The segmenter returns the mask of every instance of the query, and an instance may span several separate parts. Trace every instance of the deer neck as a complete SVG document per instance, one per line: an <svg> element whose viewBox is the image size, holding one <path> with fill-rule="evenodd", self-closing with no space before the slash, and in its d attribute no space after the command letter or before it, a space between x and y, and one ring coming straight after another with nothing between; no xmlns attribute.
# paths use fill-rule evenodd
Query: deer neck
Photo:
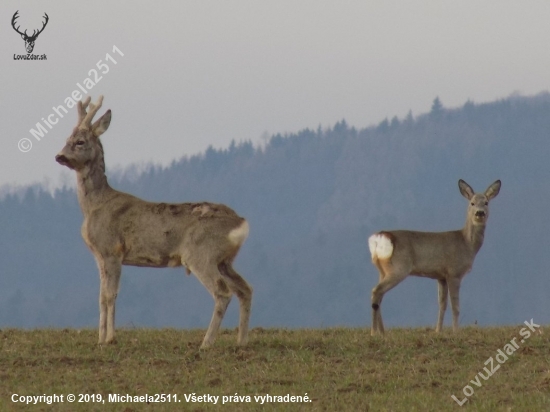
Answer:
<svg viewBox="0 0 550 412"><path fill-rule="evenodd" d="M462 231L466 242L470 247L475 256L480 249L483 243L484 239L485 225L476 225L469 219L468 219L465 226Z"/></svg>
<svg viewBox="0 0 550 412"><path fill-rule="evenodd" d="M109 185L105 173L105 165L103 157L101 156L99 161L90 163L83 168L77 171L77 192L80 205L84 213L88 210L105 201L105 198L111 194L112 190Z"/></svg>

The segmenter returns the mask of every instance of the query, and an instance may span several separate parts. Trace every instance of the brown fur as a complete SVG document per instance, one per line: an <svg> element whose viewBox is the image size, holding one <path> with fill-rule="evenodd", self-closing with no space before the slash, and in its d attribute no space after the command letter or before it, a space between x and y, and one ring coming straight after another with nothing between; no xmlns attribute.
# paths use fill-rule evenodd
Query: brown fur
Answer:
<svg viewBox="0 0 550 412"><path fill-rule="evenodd" d="M103 97L86 112L90 99L78 104L79 123L56 158L58 162L76 171L78 186L78 198L84 217L82 237L94 255L100 272L100 305L99 344L115 341L115 303L118 292L122 265L157 267L185 266L187 274L193 272L214 298L215 304L212 318L201 347L210 346L214 341L227 307L234 293L240 300L240 314L238 343L243 345L247 343L252 290L246 281L232 268L231 264L246 236L241 236L237 245L229 234L248 223L230 208L224 205L205 202L172 204L148 202L110 188L105 173L104 153L99 137L109 126L111 118L110 109L92 125L93 116L98 110Z"/></svg>
<svg viewBox="0 0 550 412"><path fill-rule="evenodd" d="M384 329L380 307L384 295L390 290L410 275L427 277L438 280L439 296L439 313L436 329L438 333L442 328L447 302L447 296L450 295L453 314L453 330L458 330L459 312L459 291L462 278L470 271L476 256L483 243L485 227L489 215L488 202L498 194L501 186L500 180L495 182L483 193L475 194L470 186L465 181L459 180L459 187L461 194L469 200L466 224L463 229L446 232L423 232L403 230L379 232L391 240L393 247L393 253L389 259L376 259L373 255L373 262L379 271L379 282L372 291L371 301L372 311L372 321L371 334L384 333ZM482 217L475 214L482 213Z"/></svg>

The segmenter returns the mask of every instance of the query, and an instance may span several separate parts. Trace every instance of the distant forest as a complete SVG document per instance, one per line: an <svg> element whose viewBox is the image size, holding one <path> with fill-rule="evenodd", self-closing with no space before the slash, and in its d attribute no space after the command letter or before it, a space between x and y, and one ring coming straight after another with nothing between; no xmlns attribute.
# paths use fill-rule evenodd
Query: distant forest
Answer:
<svg viewBox="0 0 550 412"><path fill-rule="evenodd" d="M448 109L436 98L429 113L385 120L376 125L358 129L341 120L332 127L274 136L260 148L249 142L233 143L223 151L210 148L200 155L181 158L167 167L130 168L109 177L111 186L152 201L185 202L208 200L227 204L249 220L251 232L234 265L254 288L251 326L306 327L352 326L363 327L370 325L370 292L379 277L371 263L366 240L371 233L384 229L409 229L433 231L457 229L464 225L467 203L458 191L457 180L463 178L478 192L497 179L503 180L500 194L492 203L485 241L472 269L461 285L461 325L515 324L533 318L536 323L550 323L550 256L548 252L550 221L550 94L544 93L530 97L515 96L486 104L468 102L459 108ZM82 216L74 190L66 188L51 194L37 185L14 192L6 191L0 202L0 327L97 327L99 277L96 266L80 235ZM117 307L117 326L148 327L207 328L214 302L194 276L187 276L183 269L149 269L124 267ZM435 326L437 314L437 283L433 280L410 277L387 294L382 305L386 326ZM238 307L235 299L222 326L236 327ZM445 324L450 325L450 309Z"/></svg>

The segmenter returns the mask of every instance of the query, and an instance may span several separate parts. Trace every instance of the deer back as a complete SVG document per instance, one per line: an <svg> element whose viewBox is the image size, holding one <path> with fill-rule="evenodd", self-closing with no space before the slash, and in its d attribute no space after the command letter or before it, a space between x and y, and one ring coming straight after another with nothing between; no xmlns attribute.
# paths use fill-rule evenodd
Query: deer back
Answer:
<svg viewBox="0 0 550 412"><path fill-rule="evenodd" d="M221 260L234 257L248 233L248 226L245 219L239 216L230 208L225 205L205 202L172 204L147 202L125 193L114 191L113 198L101 207L85 212L85 220L83 226L83 236L89 246L103 255L107 254L120 256L125 264L140 266L180 266L182 261L193 259L207 259Z"/></svg>

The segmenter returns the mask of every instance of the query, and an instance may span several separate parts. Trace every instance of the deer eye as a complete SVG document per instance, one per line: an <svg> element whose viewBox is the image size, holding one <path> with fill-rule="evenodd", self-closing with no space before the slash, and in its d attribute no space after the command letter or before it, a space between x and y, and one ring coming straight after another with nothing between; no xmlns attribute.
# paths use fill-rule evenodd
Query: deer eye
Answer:
<svg viewBox="0 0 550 412"><path fill-rule="evenodd" d="M486 207L488 205L488 201L485 201L484 205L485 204Z"/></svg>
<svg viewBox="0 0 550 412"><path fill-rule="evenodd" d="M475 205L474 202L471 202L471 206L474 206Z"/></svg>
<svg viewBox="0 0 550 412"><path fill-rule="evenodd" d="M77 141L76 144L77 146L81 146L85 144L85 141L81 140Z"/></svg>

